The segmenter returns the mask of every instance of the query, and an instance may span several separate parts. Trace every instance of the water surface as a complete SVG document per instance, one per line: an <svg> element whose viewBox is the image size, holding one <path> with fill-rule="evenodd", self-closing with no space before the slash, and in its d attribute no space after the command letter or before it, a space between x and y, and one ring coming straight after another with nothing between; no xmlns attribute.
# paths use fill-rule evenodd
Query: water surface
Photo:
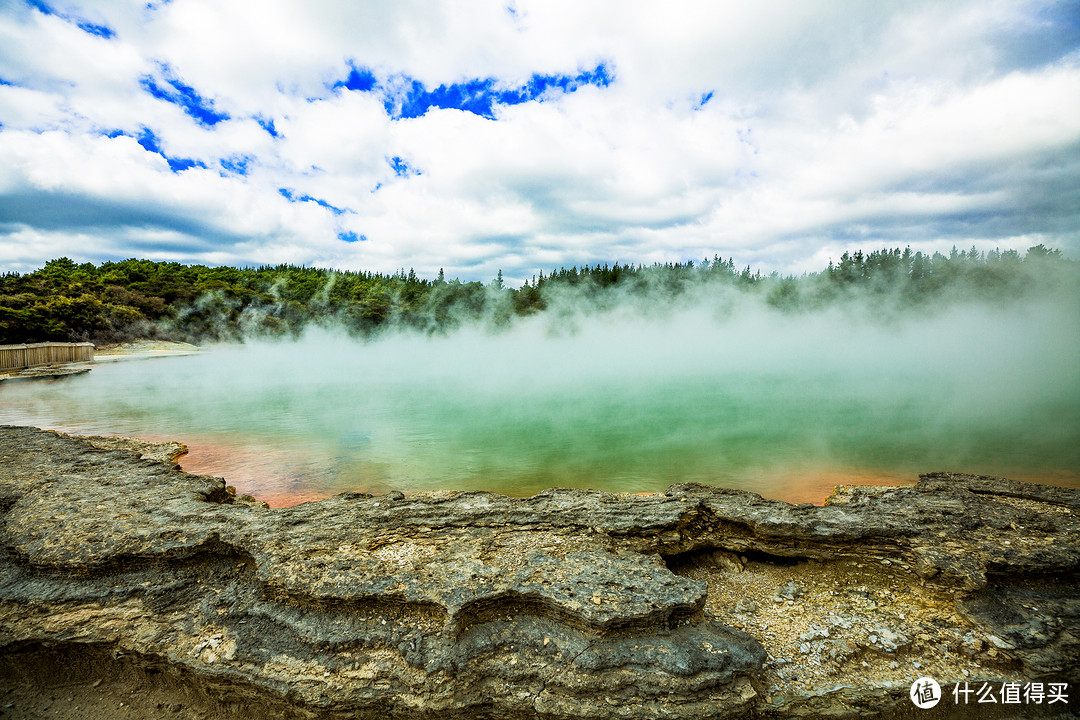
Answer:
<svg viewBox="0 0 1080 720"><path fill-rule="evenodd" d="M1035 307L1008 311L969 307L937 318L889 324L859 323L843 317L787 318L753 314L735 319L693 312L656 319L597 317L570 331L540 321L497 334L477 329L438 339L398 334L368 344L322 332L299 341L216 347L195 356L100 364L89 374L56 381L0 383L0 421L78 432L179 440L192 450L181 462L186 470L223 476L240 490L280 506L351 490L484 489L525 496L551 486L589 487L612 491L657 492L676 482L689 481L754 490L768 496L820 502L835 483L908 481L929 470L977 472L1076 485L1080 474L1080 385L1076 361L1078 325L1073 311Z"/></svg>

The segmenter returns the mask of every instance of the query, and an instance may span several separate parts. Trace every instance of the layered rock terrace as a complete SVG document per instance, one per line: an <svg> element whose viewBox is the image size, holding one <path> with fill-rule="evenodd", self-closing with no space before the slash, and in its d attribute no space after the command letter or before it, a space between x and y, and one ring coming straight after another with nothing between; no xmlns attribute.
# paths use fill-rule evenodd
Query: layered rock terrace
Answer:
<svg viewBox="0 0 1080 720"><path fill-rule="evenodd" d="M283 717L556 718L900 717L911 711L907 690L914 678L933 672L938 682L1080 681L1080 492L981 476L933 473L908 488L840 487L825 507L770 501L752 493L695 485L673 485L665 494L638 496L556 488L525 499L478 492L348 494L276 511L230 492L223 479L185 474L173 461L181 446L71 437L25 427L0 427L0 658L14 668L22 659L79 655L149 673L171 673L235 716L272 712ZM1053 717L1064 708L1026 708Z"/></svg>

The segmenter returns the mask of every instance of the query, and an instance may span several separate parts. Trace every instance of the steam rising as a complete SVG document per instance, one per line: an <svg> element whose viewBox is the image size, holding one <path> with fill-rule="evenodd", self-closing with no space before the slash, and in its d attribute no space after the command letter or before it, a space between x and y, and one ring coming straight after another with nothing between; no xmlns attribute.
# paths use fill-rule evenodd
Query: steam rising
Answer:
<svg viewBox="0 0 1080 720"><path fill-rule="evenodd" d="M783 494L783 485L822 471L842 482L844 474L912 478L919 472L939 469L1003 474L1076 484L1080 470L1080 302L1032 300L1005 307L962 302L929 316L877 317L838 309L794 315L780 314L750 296L704 296L683 309L624 303L582 314L570 303L496 331L479 323L440 337L399 330L365 342L328 330L308 331L300 340L217 346L196 357L102 365L88 376L51 384L7 384L0 395L0 421L175 439L217 449L217 471L255 495L321 496L345 490L480 488L525 495L553 485L656 492L677 481L697 481Z"/></svg>

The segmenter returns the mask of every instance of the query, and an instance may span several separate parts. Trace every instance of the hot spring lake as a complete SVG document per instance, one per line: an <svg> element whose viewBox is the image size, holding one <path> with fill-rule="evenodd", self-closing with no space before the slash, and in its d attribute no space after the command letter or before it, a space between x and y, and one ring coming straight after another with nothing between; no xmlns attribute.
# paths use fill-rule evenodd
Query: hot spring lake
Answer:
<svg viewBox="0 0 1080 720"><path fill-rule="evenodd" d="M885 326L830 317L781 319L755 316L723 321L690 313L647 322L605 319L558 332L536 323L494 334L475 329L437 338L400 334L365 343L327 333L312 333L297 341L215 346L197 355L97 364L89 374L52 381L0 383L0 424L31 425L81 434L114 434L183 442L191 451L179 461L186 471L221 476L240 490L279 507L351 490L370 492L476 488L524 496L552 486L584 487L621 492L656 492L684 480L751 490L773 498L821 502L833 484L910 481L926 471L977 472L1080 487L1080 367L1077 311L1030 307L1006 311L963 307L936 318Z"/></svg>

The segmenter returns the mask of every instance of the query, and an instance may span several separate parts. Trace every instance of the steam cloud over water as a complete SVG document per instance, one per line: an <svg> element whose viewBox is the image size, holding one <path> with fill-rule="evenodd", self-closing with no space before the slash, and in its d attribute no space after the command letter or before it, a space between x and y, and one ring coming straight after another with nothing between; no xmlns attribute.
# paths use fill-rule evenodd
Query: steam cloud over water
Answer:
<svg viewBox="0 0 1080 720"><path fill-rule="evenodd" d="M543 313L499 331L474 326L441 336L392 331L366 343L325 330L309 332L299 340L217 346L198 356L100 365L91 374L55 383L7 383L0 391L0 421L179 440L214 453L213 472L234 481L242 491L284 502L350 490L486 489L525 495L556 484L634 492L662 490L673 482L694 481L751 489L767 495L789 495L803 479L823 473L838 483L849 477L910 478L929 470L970 471L1079 484L1080 471L1080 302L1029 301L1008 306L958 303L936 313L877 318L836 309L785 316L745 298L740 303L698 302L689 309L643 312L623 306L592 314Z"/></svg>

